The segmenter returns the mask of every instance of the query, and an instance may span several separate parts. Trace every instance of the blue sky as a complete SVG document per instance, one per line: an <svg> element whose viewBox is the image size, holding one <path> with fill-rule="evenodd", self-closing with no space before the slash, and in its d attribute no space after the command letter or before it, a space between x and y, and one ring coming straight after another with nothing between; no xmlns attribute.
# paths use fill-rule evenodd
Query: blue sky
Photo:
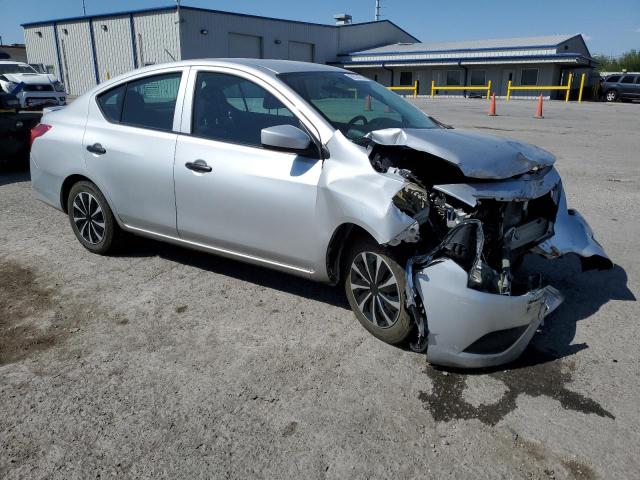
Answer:
<svg viewBox="0 0 640 480"><path fill-rule="evenodd" d="M584 34L591 52L617 55L632 48L640 49L640 0L619 0L607 2L588 0L539 0L533 2L493 0L485 1L382 0L382 16L393 21L423 41L438 41L577 33ZM340 12L350 13L356 22L373 20L375 0L252 0L183 0L183 4L208 8L331 24L333 14ZM22 42L23 37L20 23L82 15L82 0L0 0L0 33L5 43ZM87 13L91 14L172 5L171 0L86 0Z"/></svg>

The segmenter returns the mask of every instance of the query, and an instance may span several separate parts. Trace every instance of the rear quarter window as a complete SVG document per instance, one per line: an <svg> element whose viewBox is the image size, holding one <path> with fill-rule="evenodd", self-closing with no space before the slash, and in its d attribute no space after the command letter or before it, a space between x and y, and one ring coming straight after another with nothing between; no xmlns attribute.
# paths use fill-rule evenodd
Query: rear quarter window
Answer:
<svg viewBox="0 0 640 480"><path fill-rule="evenodd" d="M108 121L118 123L120 121L125 90L126 85L122 85L101 94L97 98L97 102L103 114Z"/></svg>

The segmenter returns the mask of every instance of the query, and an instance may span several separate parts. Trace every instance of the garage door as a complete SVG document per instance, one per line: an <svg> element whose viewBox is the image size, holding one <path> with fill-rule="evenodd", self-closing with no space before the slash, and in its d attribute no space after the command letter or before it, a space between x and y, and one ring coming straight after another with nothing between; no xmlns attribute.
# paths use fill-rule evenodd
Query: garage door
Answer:
<svg viewBox="0 0 640 480"><path fill-rule="evenodd" d="M293 41L289 41L289 59L292 60L308 62L314 62L314 45L310 43L299 42Z"/></svg>
<svg viewBox="0 0 640 480"><path fill-rule="evenodd" d="M234 58L262 58L262 37L257 36L233 33L229 33L229 57Z"/></svg>

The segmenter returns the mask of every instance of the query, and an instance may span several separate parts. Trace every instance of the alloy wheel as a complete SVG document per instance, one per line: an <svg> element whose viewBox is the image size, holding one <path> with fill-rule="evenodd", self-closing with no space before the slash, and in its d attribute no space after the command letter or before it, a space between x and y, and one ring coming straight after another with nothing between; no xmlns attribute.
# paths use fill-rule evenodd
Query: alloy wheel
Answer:
<svg viewBox="0 0 640 480"><path fill-rule="evenodd" d="M80 235L84 240L93 245L100 243L104 237L105 233L105 220L103 211L100 205L94 196L88 192L84 191L79 193L74 199L73 204L73 220Z"/></svg>
<svg viewBox="0 0 640 480"><path fill-rule="evenodd" d="M358 254L352 262L350 272L350 288L358 308L365 318L375 326L379 328L389 328L397 322L400 312L400 290L394 273L383 257L376 253L364 251Z"/></svg>

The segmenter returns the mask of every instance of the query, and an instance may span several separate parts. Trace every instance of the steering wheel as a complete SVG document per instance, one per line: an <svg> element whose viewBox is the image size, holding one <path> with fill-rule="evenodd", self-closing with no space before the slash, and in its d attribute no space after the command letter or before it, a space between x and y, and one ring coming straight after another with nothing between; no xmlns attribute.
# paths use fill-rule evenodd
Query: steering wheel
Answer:
<svg viewBox="0 0 640 480"><path fill-rule="evenodd" d="M355 126L355 123L361 120L363 122L363 126L367 126L369 122L368 122L367 118L362 115L358 115L349 120L349 121L346 126L345 133L345 137L351 129Z"/></svg>

